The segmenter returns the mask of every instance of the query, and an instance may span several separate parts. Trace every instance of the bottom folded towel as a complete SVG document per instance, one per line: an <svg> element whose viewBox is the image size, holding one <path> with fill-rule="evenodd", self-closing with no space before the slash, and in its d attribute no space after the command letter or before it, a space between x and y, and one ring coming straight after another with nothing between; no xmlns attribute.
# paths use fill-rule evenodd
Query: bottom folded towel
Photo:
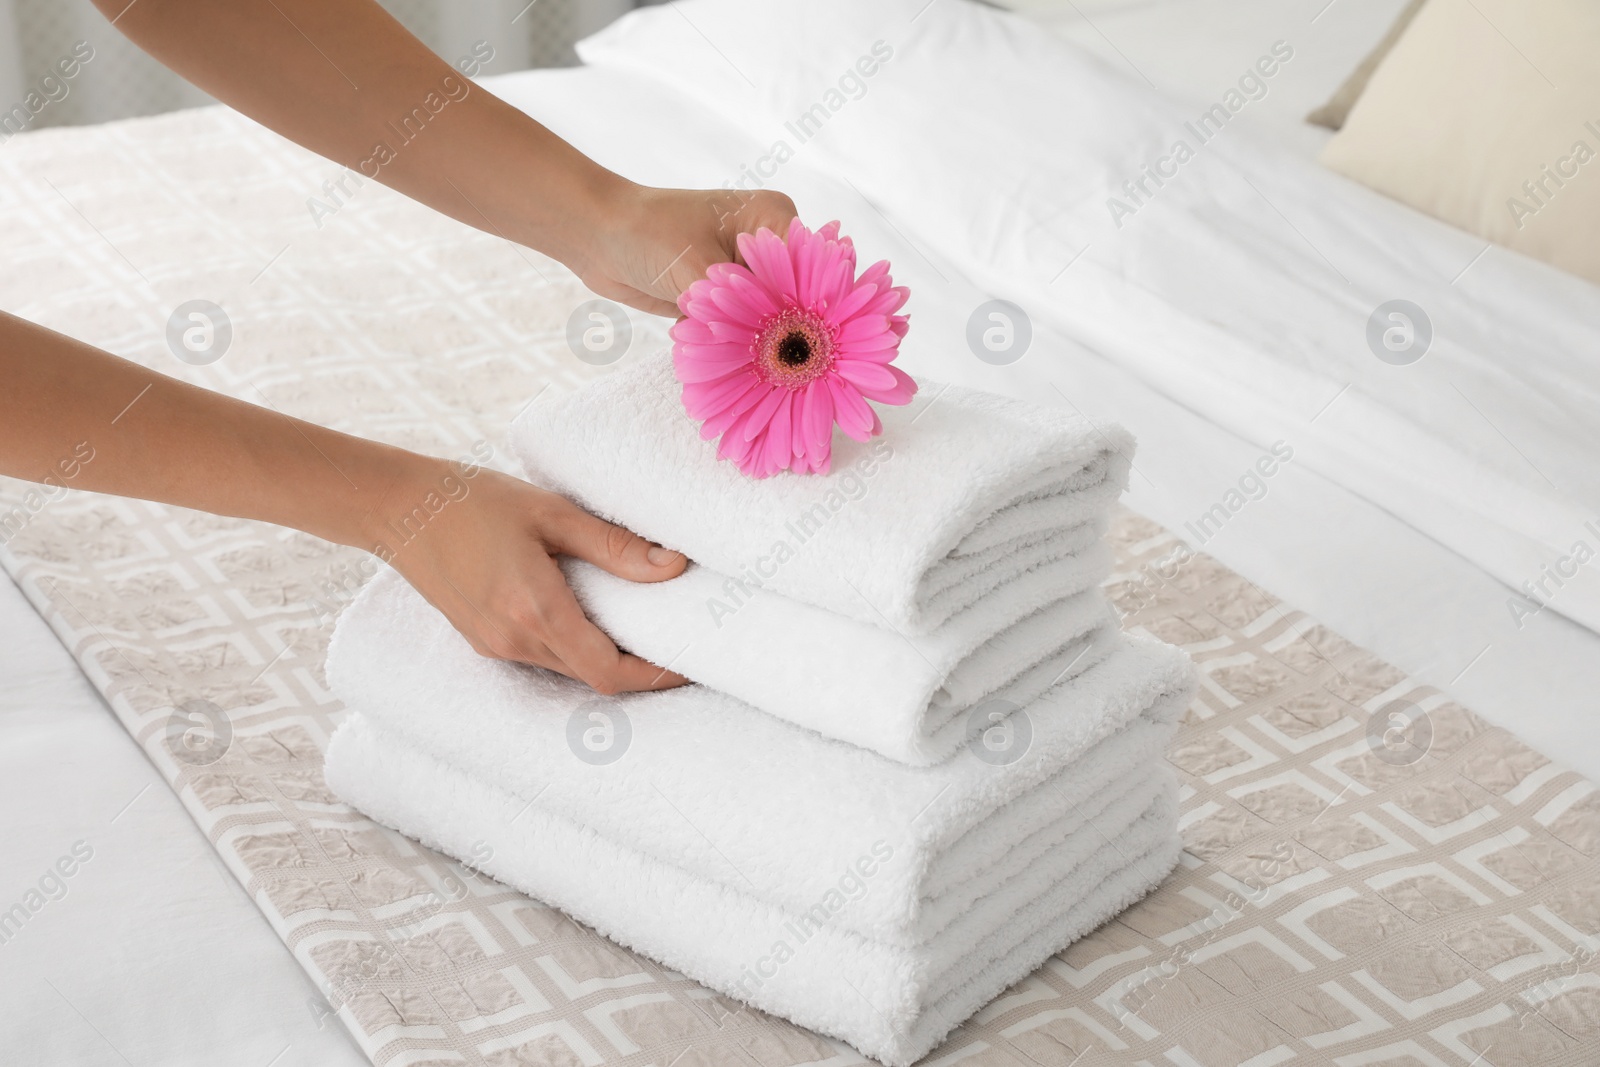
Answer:
<svg viewBox="0 0 1600 1067"><path fill-rule="evenodd" d="M1053 954L1140 899L1170 871L1178 857L1175 780L1159 758L1133 776L1095 816L1051 846L1046 857L925 941L909 946L872 939L837 923L837 911L872 892L872 872L885 857L864 855L812 909L783 908L628 848L413 747L355 710L326 750L326 777L333 790L369 816L559 908L630 948L726 994L844 1041L892 1067L915 1062L960 1023Z"/></svg>

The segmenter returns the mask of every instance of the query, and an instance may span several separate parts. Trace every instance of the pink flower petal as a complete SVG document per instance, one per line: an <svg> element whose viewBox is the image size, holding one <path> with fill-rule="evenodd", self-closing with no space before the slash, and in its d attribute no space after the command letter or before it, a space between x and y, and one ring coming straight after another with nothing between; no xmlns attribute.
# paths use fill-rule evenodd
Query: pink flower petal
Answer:
<svg viewBox="0 0 1600 1067"><path fill-rule="evenodd" d="M918 392L918 385L911 377L896 367L886 365L881 367L894 377L894 385L886 389L870 388L863 388L863 395L872 400L895 406L906 405Z"/></svg>
<svg viewBox="0 0 1600 1067"><path fill-rule="evenodd" d="M874 352L886 347L893 349L897 347L901 339L893 330L891 324L884 320L883 327L876 332L860 337L854 337L847 341L840 337L838 351L843 358L857 358L859 353Z"/></svg>
<svg viewBox="0 0 1600 1067"><path fill-rule="evenodd" d="M693 386L697 389L708 386L712 386L733 376L749 373L750 367L749 363L721 363L699 362L684 363L676 357L672 361L672 370L677 371L678 379L685 387Z"/></svg>
<svg viewBox="0 0 1600 1067"><path fill-rule="evenodd" d="M674 369L679 381L685 385L696 385L717 382L742 369L737 365L687 361L675 358Z"/></svg>
<svg viewBox="0 0 1600 1067"><path fill-rule="evenodd" d="M824 299L829 307L838 306L852 289L854 284L852 280L853 265L849 260L841 255L830 262L820 288Z"/></svg>
<svg viewBox="0 0 1600 1067"><path fill-rule="evenodd" d="M827 448L831 439L834 420L834 405L825 378L810 382L804 393L803 419L806 436L806 448L808 452Z"/></svg>
<svg viewBox="0 0 1600 1067"><path fill-rule="evenodd" d="M708 440L717 436L732 433L733 428L751 408L757 405L771 387L754 380L746 391L738 396L717 413L707 417L701 428L701 438Z"/></svg>
<svg viewBox="0 0 1600 1067"><path fill-rule="evenodd" d="M854 440L867 441L875 417L870 407L853 386L831 373L818 380L826 381L834 404L835 417L841 430Z"/></svg>
<svg viewBox="0 0 1600 1067"><path fill-rule="evenodd" d="M752 275L748 274L731 278L730 285L754 308L764 317L778 312L782 308L773 291Z"/></svg>
<svg viewBox="0 0 1600 1067"><path fill-rule="evenodd" d="M781 238L768 229L763 228L755 234L741 233L736 240L739 249L754 276L774 292L792 302L795 298L795 280L788 251Z"/></svg>
<svg viewBox="0 0 1600 1067"><path fill-rule="evenodd" d="M709 290L696 291L692 288L680 296L679 307L685 316L703 323L722 318L722 313L710 299Z"/></svg>
<svg viewBox="0 0 1600 1067"><path fill-rule="evenodd" d="M721 319L720 314L716 317L708 320L707 324L714 337L721 342L749 345L755 340L755 333L752 326L729 322Z"/></svg>
<svg viewBox="0 0 1600 1067"><path fill-rule="evenodd" d="M891 287L879 292L878 297L865 307L864 313L888 315L898 311L905 303L909 296L909 288L902 287Z"/></svg>
<svg viewBox="0 0 1600 1067"><path fill-rule="evenodd" d="M887 363L896 358L900 339L891 333L885 333L881 337L868 342L861 342L839 347L836 357L878 363Z"/></svg>
<svg viewBox="0 0 1600 1067"><path fill-rule="evenodd" d="M857 286L840 300L836 306L830 306L828 318L836 324L842 324L850 319L870 303L877 292L876 287L870 284Z"/></svg>
<svg viewBox="0 0 1600 1067"><path fill-rule="evenodd" d="M746 410L733 420L732 424L722 436L718 445L718 454L723 458L732 459L743 467L743 461L755 448L743 433L749 421L753 410Z"/></svg>
<svg viewBox="0 0 1600 1067"><path fill-rule="evenodd" d="M726 359L698 357L682 353L674 353L674 369L680 381L686 384L719 380L732 373L744 370L748 365L748 359Z"/></svg>
<svg viewBox="0 0 1600 1067"><path fill-rule="evenodd" d="M686 317L678 320L669 330L669 335L676 341L682 343L709 344L717 342L704 322L693 318Z"/></svg>
<svg viewBox="0 0 1600 1067"><path fill-rule="evenodd" d="M766 313L755 306L733 287L726 285L712 290L710 297L712 303L723 313L722 317L728 321L755 330Z"/></svg>
<svg viewBox="0 0 1600 1067"><path fill-rule="evenodd" d="M889 330L889 320L884 316L857 315L840 328L838 335L839 342L846 345L859 341L866 341ZM717 324L713 324L714 331Z"/></svg>
<svg viewBox="0 0 1600 1067"><path fill-rule="evenodd" d="M850 273L854 274L856 262L856 254L852 239L847 236L840 236L837 242L843 255L849 264Z"/></svg>
<svg viewBox="0 0 1600 1067"><path fill-rule="evenodd" d="M712 284L713 288L725 287L735 277L749 274L748 268L735 262L717 262L707 268L706 277Z"/></svg>
<svg viewBox="0 0 1600 1067"><path fill-rule="evenodd" d="M813 278L818 257L822 255L825 242L814 236L796 216L790 222L786 238L786 246L795 278L795 300L801 307L812 306L816 301L816 295L813 289Z"/></svg>
<svg viewBox="0 0 1600 1067"><path fill-rule="evenodd" d="M792 390L782 390L782 399L765 431L765 457L775 470L787 468L792 455L791 416L794 394Z"/></svg>
<svg viewBox="0 0 1600 1067"><path fill-rule="evenodd" d="M808 400L815 382L793 392L790 417L791 431L791 453L801 461L794 469L803 469L805 465L803 461L808 452L807 426L808 426L806 409Z"/></svg>
<svg viewBox="0 0 1600 1067"><path fill-rule="evenodd" d="M752 411L744 429L745 439L750 440L765 429L789 390L780 386L773 386L771 391Z"/></svg>
<svg viewBox="0 0 1600 1067"><path fill-rule="evenodd" d="M870 283L878 286L880 290L893 286L889 274L889 263L885 260L874 263L864 270L856 280L856 284Z"/></svg>
<svg viewBox="0 0 1600 1067"><path fill-rule="evenodd" d="M756 378L745 368L741 367L722 379L704 382L684 383L683 390L685 405L692 417L699 419L705 419L722 411L731 405L754 385L759 384Z"/></svg>
<svg viewBox="0 0 1600 1067"><path fill-rule="evenodd" d="M894 388L898 383L888 367L878 363L845 359L838 359L831 365L833 371L864 392L868 390L880 391Z"/></svg>
<svg viewBox="0 0 1600 1067"><path fill-rule="evenodd" d="M703 344L695 342L681 342L674 346L675 354L694 362L747 363L751 362L750 338L746 337L741 341L715 341L709 344Z"/></svg>
<svg viewBox="0 0 1600 1067"><path fill-rule="evenodd" d="M685 291L683 295L702 300L707 299L711 290L716 287L708 277L694 281Z"/></svg>

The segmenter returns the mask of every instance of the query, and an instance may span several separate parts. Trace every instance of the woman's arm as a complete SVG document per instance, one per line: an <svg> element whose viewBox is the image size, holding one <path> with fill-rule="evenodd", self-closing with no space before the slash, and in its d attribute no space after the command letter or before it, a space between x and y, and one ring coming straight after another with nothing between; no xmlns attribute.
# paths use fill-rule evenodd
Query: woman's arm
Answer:
<svg viewBox="0 0 1600 1067"><path fill-rule="evenodd" d="M636 582L663 580L681 573L685 559L588 514L557 495L486 469L467 475L457 465L340 433L170 378L0 311L0 474L38 481L62 478L63 463L72 463L71 486L285 525L384 556L484 654L531 663L577 677L603 693L680 685L684 679L622 652L583 615L551 556L574 555Z"/></svg>
<svg viewBox="0 0 1600 1067"><path fill-rule="evenodd" d="M229 105L292 140L465 223L544 252L565 264L598 294L655 313L675 316L675 297L713 263L736 259L736 233L766 226L781 234L795 211L782 193L650 189L636 185L598 165L531 118L473 84L404 29L373 0L94 0L117 28L168 67Z"/></svg>
<svg viewBox="0 0 1600 1067"><path fill-rule="evenodd" d="M635 581L663 580L680 573L686 561L527 483L486 470L466 480L447 463L344 435L176 381L0 312L0 473L43 481L81 445L93 449L94 462L77 466L73 486L278 523L383 555L484 654L542 665L580 679L603 692L666 687L684 681L620 650L584 617L551 556L573 554ZM475 86L421 44L371 0L95 0L119 29L166 65L266 127L470 225L535 248L565 263L600 294L655 313L676 314L673 300L712 263L735 259L737 233L766 226L782 232L795 210L782 194L648 189L601 168L533 120ZM423 532L397 545L387 531L418 525L418 505L431 496L450 501L419 526Z"/></svg>

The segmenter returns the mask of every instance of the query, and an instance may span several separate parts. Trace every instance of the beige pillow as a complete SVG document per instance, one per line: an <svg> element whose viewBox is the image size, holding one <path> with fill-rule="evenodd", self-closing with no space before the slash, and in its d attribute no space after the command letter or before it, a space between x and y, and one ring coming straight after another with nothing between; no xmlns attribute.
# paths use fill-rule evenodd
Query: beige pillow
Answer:
<svg viewBox="0 0 1600 1067"><path fill-rule="evenodd" d="M1321 153L1322 163L1385 194L1485 238L1600 283L1600 59L1600 4L1593 0L1429 0L1376 71L1342 128Z"/></svg>
<svg viewBox="0 0 1600 1067"><path fill-rule="evenodd" d="M1327 102L1307 115L1306 122L1335 130L1342 128L1348 113L1363 92L1375 69L1396 43L1423 4L1426 0L1410 0L1381 40L1337 89Z"/></svg>

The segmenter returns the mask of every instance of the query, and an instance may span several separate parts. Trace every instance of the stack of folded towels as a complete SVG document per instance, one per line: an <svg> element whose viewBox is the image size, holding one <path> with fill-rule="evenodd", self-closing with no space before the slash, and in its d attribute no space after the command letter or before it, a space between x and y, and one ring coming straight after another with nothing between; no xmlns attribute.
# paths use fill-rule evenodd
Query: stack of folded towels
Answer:
<svg viewBox="0 0 1600 1067"><path fill-rule="evenodd" d="M1121 634L1099 588L1112 563L1104 538L1109 508L1125 485L1133 441L1122 430L975 391L923 382L920 403L882 411L883 435L867 443L837 442L832 473L751 480L715 456L683 411L668 358L642 360L575 394L529 408L512 433L529 478L695 561L677 580L635 585L576 560L562 565L585 610L624 648L700 683L671 691L606 697L552 673L482 658L393 571L379 575L343 616L329 657L330 682L351 711L326 753L328 783L359 810L569 913L617 941L715 989L849 1043L889 1065L910 1064L1013 982L1153 889L1177 861L1176 786L1162 755L1194 686L1188 658L1169 645Z"/></svg>

